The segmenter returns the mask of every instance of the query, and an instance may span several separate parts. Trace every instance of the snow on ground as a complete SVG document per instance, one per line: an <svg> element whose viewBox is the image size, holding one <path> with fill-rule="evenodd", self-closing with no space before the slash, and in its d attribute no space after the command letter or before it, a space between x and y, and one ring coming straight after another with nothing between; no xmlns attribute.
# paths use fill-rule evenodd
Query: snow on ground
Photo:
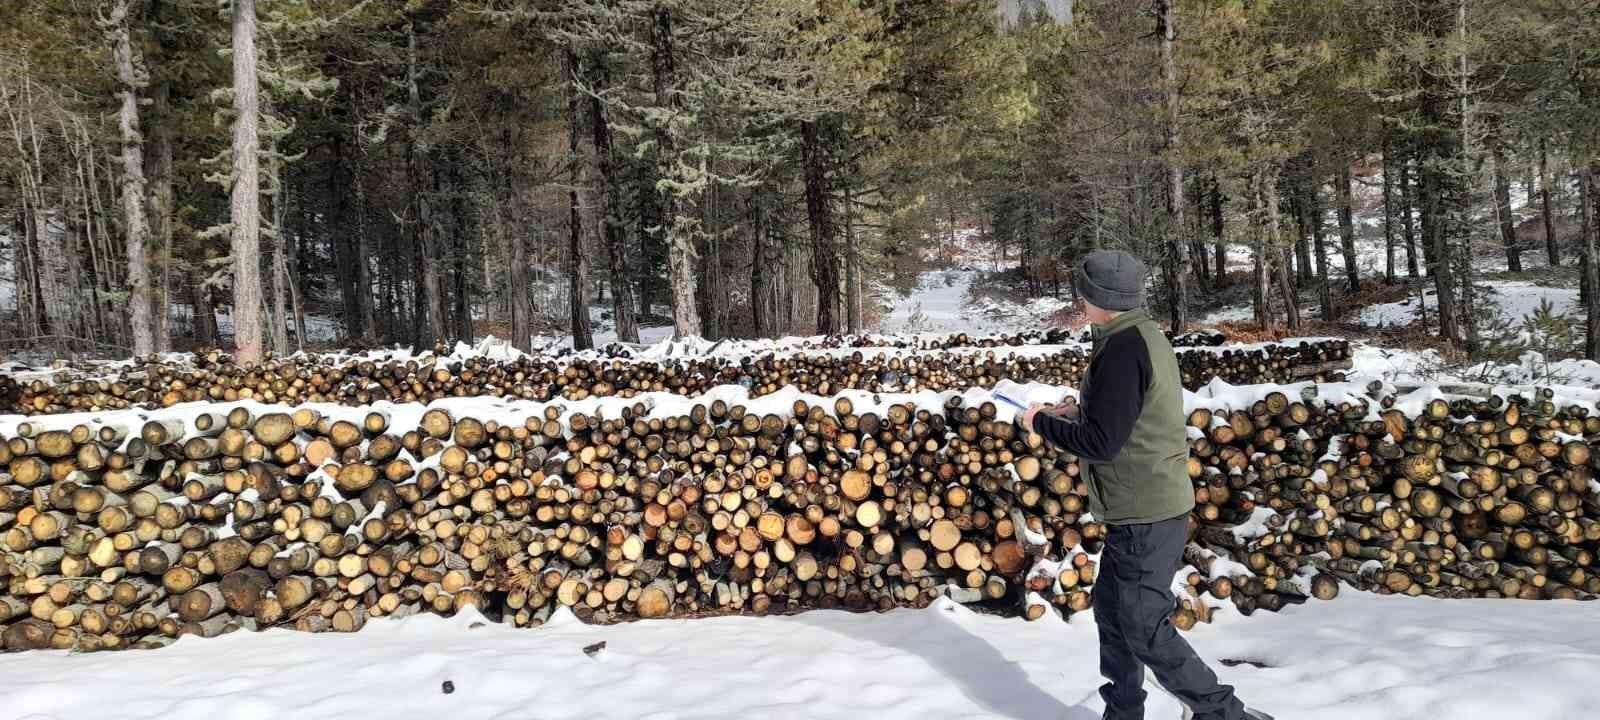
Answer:
<svg viewBox="0 0 1600 720"><path fill-rule="evenodd" d="M1254 310L1248 305L1232 307L1215 311L1199 319L1199 325L1213 325L1221 323L1238 322L1249 322L1254 320Z"/></svg>
<svg viewBox="0 0 1600 720"><path fill-rule="evenodd" d="M977 330L966 305L966 296L978 272L952 270L948 271L922 273L918 286L909 297L897 299L892 310L881 322L882 332L957 332Z"/></svg>
<svg viewBox="0 0 1600 720"><path fill-rule="evenodd" d="M90 717L253 720L284 717L639 718L769 718L854 719L988 718L1094 720L1101 712L1095 629L1091 614L1034 622L980 615L945 600L924 609L871 614L819 611L781 617L729 617L586 626L564 613L539 630L520 630L483 621L474 611L449 619L428 616L374 621L356 635L240 632L212 640L186 638L162 650L81 655L49 650L0 657L6 692L0 718L38 720ZM1220 609L1218 622L1186 633L1199 652L1248 703L1286 720L1574 719L1593 714L1592 677L1600 665L1600 613L1577 601L1441 600L1377 596L1347 590L1341 598L1244 618ZM1147 718L1177 718L1181 711L1176 701L1147 680ZM606 646L591 657L582 649L600 641Z"/></svg>
<svg viewBox="0 0 1600 720"><path fill-rule="evenodd" d="M1520 327L1524 318L1537 312L1543 303L1548 302L1555 313L1576 317L1582 316L1578 290L1574 288L1548 287L1524 281L1500 281L1485 286L1492 290L1490 301L1497 305L1502 318L1516 327ZM1359 321L1362 325L1373 327L1406 326L1416 321L1419 301L1414 297L1402 301L1371 305L1360 310ZM1426 297L1426 311L1432 319L1437 311L1437 296L1430 293Z"/></svg>
<svg viewBox="0 0 1600 720"><path fill-rule="evenodd" d="M929 272L921 274L918 287L907 297L894 297L891 310L880 323L880 331L887 333L930 333L945 334L962 332L981 335L1045 329L1053 315L1072 306L1068 300L1046 296L1019 303L999 300L989 297L968 297L984 273L975 270L962 269Z"/></svg>
<svg viewBox="0 0 1600 720"><path fill-rule="evenodd" d="M611 320L612 308L609 303L605 305L589 305L592 337L596 347L602 347L619 341L614 322ZM561 336L543 335L534 335L531 342L531 347L548 352L554 352L573 349L573 342L570 333ZM640 325L639 330L640 344L653 345L672 338L675 330L671 324L665 325ZM658 306L651 309L653 313L659 315L670 316L671 308Z"/></svg>
<svg viewBox="0 0 1600 720"><path fill-rule="evenodd" d="M306 342L326 343L336 340L340 332L340 321L334 318L308 312L305 317L306 331ZM232 338L234 331L233 319L230 311L223 310L215 313L218 332L222 336ZM169 316L173 319L187 324L192 321L193 309L187 304L173 303L169 308ZM291 318L288 327L292 335L295 326ZM269 329L263 328L263 333L270 333Z"/></svg>

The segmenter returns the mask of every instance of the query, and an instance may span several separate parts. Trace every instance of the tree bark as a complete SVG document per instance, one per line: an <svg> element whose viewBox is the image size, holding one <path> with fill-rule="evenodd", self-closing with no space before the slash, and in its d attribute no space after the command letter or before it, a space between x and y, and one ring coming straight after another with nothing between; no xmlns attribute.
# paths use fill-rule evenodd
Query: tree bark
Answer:
<svg viewBox="0 0 1600 720"><path fill-rule="evenodd" d="M781 333L781 306L779 287L783 272L783 249L780 242L775 242L768 223L764 198L764 188L758 187L752 191L747 201L753 232L751 272L752 306L756 337L778 337Z"/></svg>
<svg viewBox="0 0 1600 720"><path fill-rule="evenodd" d="M1339 209L1338 215L1343 255L1350 292L1355 293L1360 291L1359 271L1358 267L1353 226L1353 214L1351 185L1353 181L1349 158L1341 158L1338 180L1339 185L1338 189Z"/></svg>
<svg viewBox="0 0 1600 720"><path fill-rule="evenodd" d="M147 256L151 230L146 214L146 184L137 92L144 84L143 73L137 69L130 27L130 0L116 0L110 16L121 98L119 120L121 134L123 171L122 192L128 268L129 310L133 350L136 355L147 355L155 349L155 327L152 316L152 294ZM248 7L253 9L253 0L239 0ZM253 47L249 49L253 79ZM253 129L255 120L252 114L248 124ZM240 34L235 21L235 35ZM253 32L253 14L250 26Z"/></svg>
<svg viewBox="0 0 1600 720"><path fill-rule="evenodd" d="M378 335L375 307L376 302L372 293L372 282L370 266L371 251L370 247L371 239L368 232L366 198L360 169L356 168L352 173L352 180L355 191L355 233L357 241L357 292L361 306L361 315L362 337L373 341Z"/></svg>
<svg viewBox="0 0 1600 720"><path fill-rule="evenodd" d="M1547 164L1546 140L1541 139L1539 145L1539 185L1542 217L1545 231L1546 247L1550 267L1558 267L1561 263L1561 254L1554 224L1550 187L1551 182Z"/></svg>
<svg viewBox="0 0 1600 720"><path fill-rule="evenodd" d="M840 329L833 309L838 305L839 285L837 254L832 217L826 202L828 192L822 145L819 139L816 121L801 121L802 147L802 162L804 170L806 208L812 240L811 272L817 291L817 333L823 335L837 335Z"/></svg>
<svg viewBox="0 0 1600 720"><path fill-rule="evenodd" d="M1180 146L1179 99L1175 52L1176 28L1176 0L1156 0L1162 62L1165 85L1166 136L1168 188L1168 249L1172 259L1170 311L1171 332L1182 333L1187 327L1187 301L1189 276L1192 272L1184 213L1183 190L1183 169L1176 154Z"/></svg>
<svg viewBox="0 0 1600 720"><path fill-rule="evenodd" d="M618 338L622 342L639 343L639 335L632 294L627 271L625 238L622 225L617 213L620 206L610 130L603 103L597 95L606 89L607 79L603 68L597 66L591 79L594 85L593 92L590 96L590 118L599 182L596 216L600 219L606 248L612 291L613 314Z"/></svg>
<svg viewBox="0 0 1600 720"><path fill-rule="evenodd" d="M571 328L574 350L594 348L587 296L588 261L582 242L582 213L578 189L582 183L580 140L582 121L582 105L579 95L569 81L566 85L567 104L569 183L568 200L569 260L569 289L571 312ZM531 349L531 324L529 315L525 242L519 234L512 234L515 247L513 276L520 276L520 282L513 281L512 309L514 344L526 353ZM576 77L577 59L569 47L563 55L565 69L569 78Z"/></svg>
<svg viewBox="0 0 1600 720"><path fill-rule="evenodd" d="M263 355L261 318L262 308L262 290L259 267L259 236L260 232L258 135L259 101L255 40L256 32L255 0L234 0L232 24L234 103L235 116L232 147L233 175L230 204L232 235L235 356L240 363L260 361Z"/></svg>
<svg viewBox="0 0 1600 720"><path fill-rule="evenodd" d="M1585 170L1583 182L1583 216L1586 229L1584 236L1584 277L1589 290L1586 299L1586 356L1591 360L1600 361L1600 219L1596 218L1597 206L1596 192L1600 189L1600 162L1591 162Z"/></svg>
<svg viewBox="0 0 1600 720"><path fill-rule="evenodd" d="M846 258L847 331L853 335L859 335L862 331L862 302L859 249L853 223L853 187L847 182L845 186L845 221L847 253Z"/></svg>
<svg viewBox="0 0 1600 720"><path fill-rule="evenodd" d="M1505 166L1507 161L1503 149L1496 143L1493 149L1493 176L1495 199L1495 211L1502 243L1506 254L1509 272L1522 272L1522 267L1519 246L1515 235L1510 196L1510 185Z"/></svg>
<svg viewBox="0 0 1600 720"><path fill-rule="evenodd" d="M1219 180L1214 171L1211 175L1211 227L1215 245L1215 275L1217 279L1217 286L1222 287L1228 284L1226 261L1226 246L1224 220L1224 197Z"/></svg>

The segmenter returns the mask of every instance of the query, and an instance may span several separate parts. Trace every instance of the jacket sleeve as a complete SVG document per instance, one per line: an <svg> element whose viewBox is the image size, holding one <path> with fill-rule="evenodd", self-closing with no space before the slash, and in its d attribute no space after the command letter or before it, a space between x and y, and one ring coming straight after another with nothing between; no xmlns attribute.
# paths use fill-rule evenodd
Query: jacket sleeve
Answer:
<svg viewBox="0 0 1600 720"><path fill-rule="evenodd" d="M1088 369L1088 392L1080 400L1080 420L1075 422L1044 412L1035 413L1032 429L1058 448L1092 461L1107 462L1115 458L1127 441L1143 406L1153 372L1147 347L1138 329L1128 329L1113 336Z"/></svg>

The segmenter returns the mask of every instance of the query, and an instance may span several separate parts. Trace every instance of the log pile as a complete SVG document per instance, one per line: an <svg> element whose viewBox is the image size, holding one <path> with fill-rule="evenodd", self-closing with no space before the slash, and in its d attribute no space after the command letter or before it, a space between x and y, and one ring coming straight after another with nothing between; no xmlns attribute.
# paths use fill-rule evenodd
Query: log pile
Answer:
<svg viewBox="0 0 1600 720"><path fill-rule="evenodd" d="M0 409L26 415L166 407L186 402L229 402L246 399L293 405L324 402L360 407L381 401L429 403L443 398L477 396L543 401L597 397L633 397L648 391L697 396L719 384L742 384L756 397L793 385L808 394L833 395L847 389L886 392L990 387L1002 380L1076 386L1088 363L1088 348L1071 347L1043 355L955 352L914 355L879 353L769 355L736 359L704 358L664 362L528 357L503 362L476 357L461 361L434 356L381 362L337 356L297 356L248 367L235 365L225 353L197 353L184 363L147 362L100 374L63 370L51 381L36 379L20 383L0 374ZM1232 384L1341 380L1349 367L1350 349L1344 341L1319 341L1245 349L1196 349L1179 352L1185 387L1198 388L1216 378Z"/></svg>
<svg viewBox="0 0 1600 720"><path fill-rule="evenodd" d="M237 628L289 626L308 631L354 631L371 618L478 607L513 624L532 627L563 606L591 622L725 612L786 612L812 607L870 609L925 604L941 594L1032 618L1087 610L1104 527L1088 519L1079 464L998 418L993 403L969 406L953 395L941 409L899 404L861 413L844 397L823 408L799 402L786 414L758 414L717 401L682 416L655 417L637 403L608 418L563 413L557 405L516 425L428 411L414 428L395 428L377 411L335 420L306 409L254 416L242 406L181 420L159 415L142 424L95 423L47 430L25 422L0 445L0 637L6 649L155 647L183 634L211 636ZM1379 592L1446 597L1585 598L1600 591L1591 569L1600 535L1600 498L1591 488L1600 418L1581 407L1557 408L1551 398L1434 401L1410 417L1382 396L1330 403L1271 392L1248 407L1191 413L1191 469L1197 502L1176 619L1181 628L1207 619L1218 600L1250 613L1337 594L1339 580Z"/></svg>

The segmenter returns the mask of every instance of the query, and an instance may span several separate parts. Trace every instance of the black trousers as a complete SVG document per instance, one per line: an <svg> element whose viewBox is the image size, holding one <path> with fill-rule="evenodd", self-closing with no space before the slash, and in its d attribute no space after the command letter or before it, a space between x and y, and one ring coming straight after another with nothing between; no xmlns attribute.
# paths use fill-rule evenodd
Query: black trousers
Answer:
<svg viewBox="0 0 1600 720"><path fill-rule="evenodd" d="M1230 686L1219 684L1216 676L1178 633L1171 621L1175 600L1171 590L1174 575L1179 568L1187 534L1187 515L1149 524L1110 526L1093 590L1093 607L1099 634L1101 674L1109 681L1099 689L1106 703L1107 720L1141 720L1144 716L1144 670L1147 665L1161 685L1189 707L1197 720L1241 720L1244 707Z"/></svg>

